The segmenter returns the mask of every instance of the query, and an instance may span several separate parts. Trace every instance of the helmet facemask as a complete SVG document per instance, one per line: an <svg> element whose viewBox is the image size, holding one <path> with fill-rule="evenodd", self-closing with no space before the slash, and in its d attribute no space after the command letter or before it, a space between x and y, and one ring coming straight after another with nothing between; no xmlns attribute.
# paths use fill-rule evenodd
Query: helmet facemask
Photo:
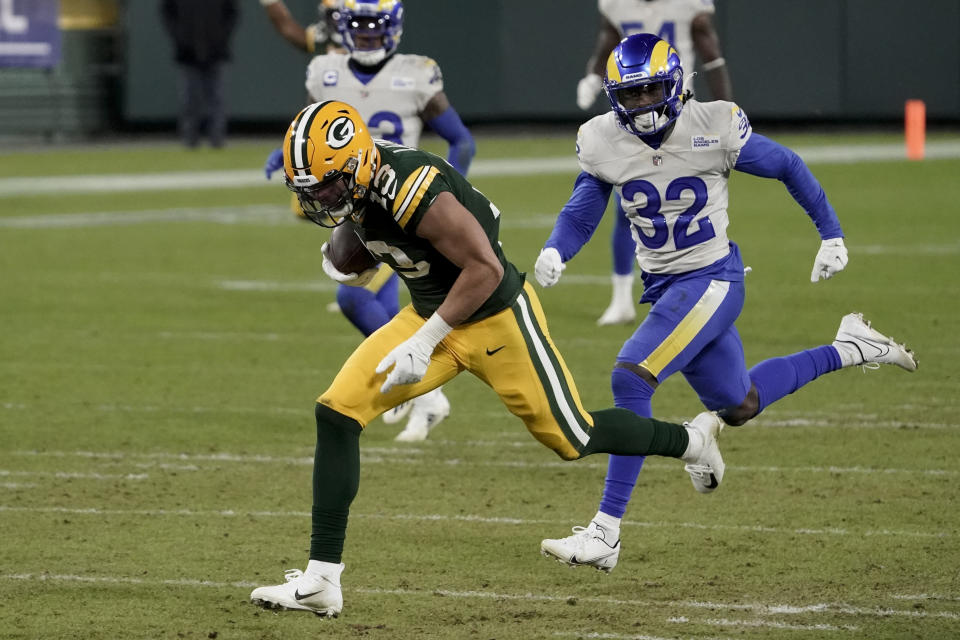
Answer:
<svg viewBox="0 0 960 640"><path fill-rule="evenodd" d="M621 126L631 133L640 136L654 135L664 130L676 119L680 111L680 101L675 97L677 93L676 88L681 78L657 78L631 83L622 83L613 88L607 87L608 97ZM679 76L680 72L676 70L675 75Z"/></svg>
<svg viewBox="0 0 960 640"><path fill-rule="evenodd" d="M338 226L353 214L366 192L366 187L356 184L357 157L350 157L342 170L331 170L320 183L305 187L297 186L287 179L286 186L295 193L305 216L318 225L330 228Z"/></svg>

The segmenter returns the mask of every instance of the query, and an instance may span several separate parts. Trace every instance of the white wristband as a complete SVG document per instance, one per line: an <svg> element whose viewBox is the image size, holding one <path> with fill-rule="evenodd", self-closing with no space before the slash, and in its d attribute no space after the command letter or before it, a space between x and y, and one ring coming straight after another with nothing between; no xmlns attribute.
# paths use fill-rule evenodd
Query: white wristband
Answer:
<svg viewBox="0 0 960 640"><path fill-rule="evenodd" d="M273 5L280 1L281 0L259 0L261 5L265 7Z"/></svg>
<svg viewBox="0 0 960 640"><path fill-rule="evenodd" d="M725 59L722 57L718 57L718 58L702 64L703 71L710 71L714 69L719 68L725 65Z"/></svg>
<svg viewBox="0 0 960 640"><path fill-rule="evenodd" d="M434 347L450 333L453 329L436 311L416 333Z"/></svg>

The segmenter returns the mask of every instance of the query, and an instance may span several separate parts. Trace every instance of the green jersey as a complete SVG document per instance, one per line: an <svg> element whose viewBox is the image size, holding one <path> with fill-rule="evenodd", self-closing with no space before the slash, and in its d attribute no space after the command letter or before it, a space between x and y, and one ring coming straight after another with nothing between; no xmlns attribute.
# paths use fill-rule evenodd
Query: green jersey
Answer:
<svg viewBox="0 0 960 640"><path fill-rule="evenodd" d="M494 252L504 269L503 278L496 289L467 322L480 320L512 306L523 284L524 276L506 258L498 242L500 212L492 203L444 160L434 154L377 139L376 144L380 154L380 164L371 184L358 227L368 249L380 260L388 264L405 282L410 292L413 306L419 316L428 317L441 305L461 271L426 240L416 235L416 230L427 210L440 193L448 191L474 216L484 231Z"/></svg>

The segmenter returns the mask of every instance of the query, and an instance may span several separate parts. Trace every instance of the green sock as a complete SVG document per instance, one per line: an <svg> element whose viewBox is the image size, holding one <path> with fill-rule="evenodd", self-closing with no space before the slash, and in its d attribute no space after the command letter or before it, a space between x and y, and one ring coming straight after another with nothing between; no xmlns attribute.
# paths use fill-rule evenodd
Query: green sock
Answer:
<svg viewBox="0 0 960 640"><path fill-rule="evenodd" d="M681 425L639 416L629 410L617 408L590 412L594 420L594 426L590 433L590 439L582 451L581 456L597 453L608 453L620 455L657 455L678 458L683 454L688 444L688 435L685 427Z"/></svg>
<svg viewBox="0 0 960 640"><path fill-rule="evenodd" d="M323 405L318 403L315 410L317 426L317 439L314 462L313 485L312 528L309 559L340 564L342 556L350 504L358 492L360 473L359 450L359 436L363 429L358 422Z"/></svg>

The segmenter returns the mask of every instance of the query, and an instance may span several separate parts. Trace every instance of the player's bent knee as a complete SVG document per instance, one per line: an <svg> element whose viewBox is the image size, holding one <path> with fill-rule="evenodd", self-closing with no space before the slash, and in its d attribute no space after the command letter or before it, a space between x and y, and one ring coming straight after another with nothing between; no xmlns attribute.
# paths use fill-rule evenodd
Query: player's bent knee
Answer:
<svg viewBox="0 0 960 640"><path fill-rule="evenodd" d="M563 460L568 461L579 459L583 454L577 446L559 432L559 429L553 430L539 430L530 428L530 432L539 442L554 452Z"/></svg>
<svg viewBox="0 0 960 640"><path fill-rule="evenodd" d="M718 412L718 416L727 424L731 426L741 426L751 419L756 416L759 410L759 397L756 388L752 387L744 400L740 405L723 409Z"/></svg>
<svg viewBox="0 0 960 640"><path fill-rule="evenodd" d="M315 417L317 425L318 435L322 432L337 431L345 431L355 435L359 436L363 428L361 424L356 420L344 414L337 411L325 403L321 402L317 402L315 406Z"/></svg>
<svg viewBox="0 0 960 640"><path fill-rule="evenodd" d="M375 295L367 290L361 288L345 286L338 287L336 296L338 305L346 314L361 309L375 299Z"/></svg>
<svg viewBox="0 0 960 640"><path fill-rule="evenodd" d="M615 393L619 385L632 386L630 382L630 376L625 373L629 372L643 380L652 389L656 389L659 383L656 377L649 371L645 368L632 362L619 361L615 363L612 371L611 380Z"/></svg>

